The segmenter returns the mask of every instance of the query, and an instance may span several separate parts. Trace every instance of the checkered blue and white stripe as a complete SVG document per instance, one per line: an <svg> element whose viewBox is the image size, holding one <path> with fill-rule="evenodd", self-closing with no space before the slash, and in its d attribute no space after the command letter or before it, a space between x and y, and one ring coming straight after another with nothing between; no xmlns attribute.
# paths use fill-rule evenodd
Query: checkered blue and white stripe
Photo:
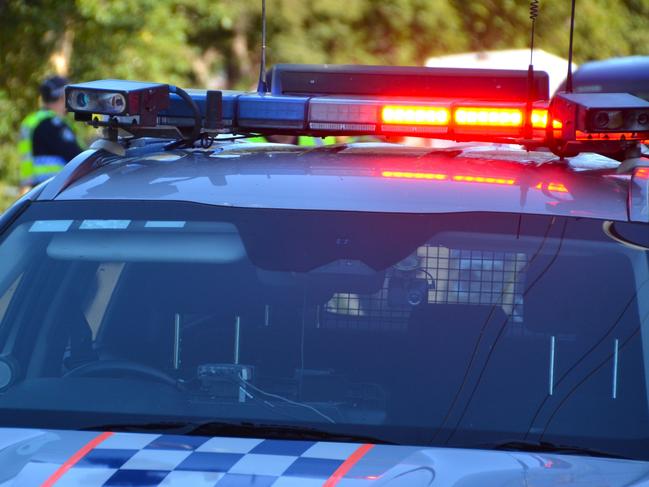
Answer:
<svg viewBox="0 0 649 487"><path fill-rule="evenodd" d="M320 487L360 445L354 444L303 441L291 441L238 438L212 438L164 435L115 433L90 452L61 477L56 485L62 487L97 486L123 486L127 485L177 487L183 486L208 487Z"/></svg>

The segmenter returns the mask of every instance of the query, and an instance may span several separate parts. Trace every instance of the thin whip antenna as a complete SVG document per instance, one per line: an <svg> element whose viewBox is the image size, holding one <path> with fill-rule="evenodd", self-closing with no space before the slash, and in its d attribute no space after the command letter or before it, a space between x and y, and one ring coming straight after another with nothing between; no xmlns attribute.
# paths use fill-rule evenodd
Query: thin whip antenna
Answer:
<svg viewBox="0 0 649 487"><path fill-rule="evenodd" d="M531 0L530 5L531 34L530 41L530 65L533 65L534 41L535 37L535 23L539 13L539 0Z"/></svg>
<svg viewBox="0 0 649 487"><path fill-rule="evenodd" d="M534 74L533 59L534 47L535 27L535 23L539 13L539 0L530 0L530 7L531 32L530 43L530 62L528 68L528 93L526 107L526 114L524 126L524 137L531 140L533 134L532 121L532 107L534 99Z"/></svg>
<svg viewBox="0 0 649 487"><path fill-rule="evenodd" d="M575 21L575 8L576 0L572 0L571 14L570 33L569 43L568 64L568 69L566 85L566 93L573 93L573 83L572 68L573 46L574 25Z"/></svg>
<svg viewBox="0 0 649 487"><path fill-rule="evenodd" d="M266 80L265 75L266 77L266 1L262 0L262 45L260 67L259 80L257 89L258 93L266 93L268 92Z"/></svg>

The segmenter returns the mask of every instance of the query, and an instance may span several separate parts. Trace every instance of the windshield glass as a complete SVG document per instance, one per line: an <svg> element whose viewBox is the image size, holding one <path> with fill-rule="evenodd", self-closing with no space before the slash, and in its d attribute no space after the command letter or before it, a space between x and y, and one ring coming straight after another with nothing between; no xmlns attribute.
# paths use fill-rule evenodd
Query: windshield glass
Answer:
<svg viewBox="0 0 649 487"><path fill-rule="evenodd" d="M359 435L403 444L484 447L514 440L545 441L601 450L649 460L648 368L649 360L649 253L632 238L648 234L646 225L615 224L589 219L489 213L428 215L219 208L177 203L34 203L4 235L0 248L0 425L76 428L183 421L286 425Z"/></svg>

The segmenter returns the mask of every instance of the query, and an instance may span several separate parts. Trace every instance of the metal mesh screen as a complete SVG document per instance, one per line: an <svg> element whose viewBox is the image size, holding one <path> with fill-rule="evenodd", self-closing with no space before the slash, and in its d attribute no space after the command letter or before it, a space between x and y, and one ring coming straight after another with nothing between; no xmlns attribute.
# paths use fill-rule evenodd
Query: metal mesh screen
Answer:
<svg viewBox="0 0 649 487"><path fill-rule="evenodd" d="M516 322L522 321L523 311L523 301L522 297L524 282L522 272L528 260L525 253L499 252L477 250L459 250L433 246L419 247L417 254L421 258L422 267L433 276L436 286L429 293L428 303L486 304L500 305L508 316Z"/></svg>
<svg viewBox="0 0 649 487"><path fill-rule="evenodd" d="M407 329L407 324L411 310L411 306L391 306L388 302L388 291L389 277L380 292L370 295L362 295L346 293L337 293L325 306L320 320L321 326L326 328L372 330L395 331Z"/></svg>
<svg viewBox="0 0 649 487"><path fill-rule="evenodd" d="M394 331L405 330L414 304L394 297L399 295L396 283L408 282L424 288L424 301L429 304L455 304L500 305L512 323L522 323L523 313L524 269L527 263L527 255L523 253L457 249L452 249L442 246L426 245L418 248L416 258L411 258L411 267L409 272L397 266L387 272L383 288L375 294L369 295L338 293L326 304L321 314L320 325L327 328Z"/></svg>

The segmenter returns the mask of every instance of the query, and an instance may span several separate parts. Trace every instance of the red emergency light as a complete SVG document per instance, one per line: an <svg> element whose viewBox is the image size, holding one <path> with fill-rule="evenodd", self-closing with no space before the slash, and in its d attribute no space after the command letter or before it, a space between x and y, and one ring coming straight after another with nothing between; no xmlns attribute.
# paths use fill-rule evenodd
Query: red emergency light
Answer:
<svg viewBox="0 0 649 487"><path fill-rule="evenodd" d="M524 119L522 110L511 108L488 108L472 106L461 106L455 109L454 116L454 122L458 125L462 125L488 127L522 127Z"/></svg>
<svg viewBox="0 0 649 487"><path fill-rule="evenodd" d="M484 133L493 136L521 136L525 123L526 110L521 102L514 106L486 104L478 104L450 106L388 105L383 106L381 110L381 120L385 131L387 125L391 131L399 130L398 127L417 126L427 126L441 128L446 128L448 133L463 134L467 132L474 134ZM548 110L544 108L534 108L530 114L529 122L533 129L544 131L536 135L543 137L548 120Z"/></svg>
<svg viewBox="0 0 649 487"><path fill-rule="evenodd" d="M408 125L422 125L447 126L450 119L450 109L443 107L411 106L387 105L382 108L381 115L383 124Z"/></svg>

